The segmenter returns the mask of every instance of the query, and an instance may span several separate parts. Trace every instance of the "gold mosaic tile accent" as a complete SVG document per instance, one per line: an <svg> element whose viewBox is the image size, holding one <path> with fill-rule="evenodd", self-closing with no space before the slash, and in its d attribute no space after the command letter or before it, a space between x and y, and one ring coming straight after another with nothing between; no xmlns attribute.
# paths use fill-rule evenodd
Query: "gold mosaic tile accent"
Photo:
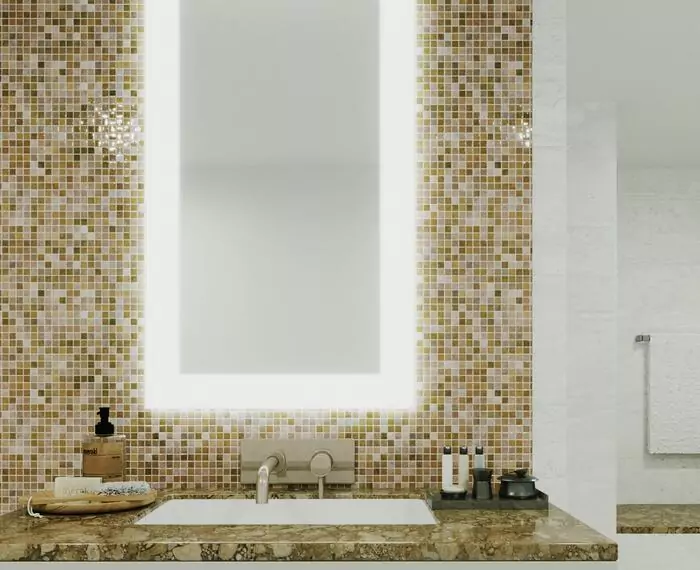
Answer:
<svg viewBox="0 0 700 570"><path fill-rule="evenodd" d="M18 494L43 487L57 475L79 475L81 438L92 431L97 405L111 405L118 429L129 437L128 475L164 487L232 487L238 484L238 451L240 438L356 438L358 484L376 488L421 487L438 482L440 446L482 443L495 470L529 465L531 456L531 152L522 128L531 118L531 0L418 0L419 16L419 268L420 274L418 408L415 413L319 411L312 412L155 414L143 409L142 324L143 215L144 171L141 151L118 162L97 148L86 125L95 101L137 106L143 101L143 3L135 0L4 0L0 6L0 470L0 511L14 507Z"/></svg>

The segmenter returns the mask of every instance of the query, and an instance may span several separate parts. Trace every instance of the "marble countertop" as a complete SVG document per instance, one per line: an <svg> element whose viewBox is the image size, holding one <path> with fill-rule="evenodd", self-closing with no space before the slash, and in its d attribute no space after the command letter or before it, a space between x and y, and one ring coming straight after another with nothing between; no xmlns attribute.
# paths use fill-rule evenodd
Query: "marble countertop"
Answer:
<svg viewBox="0 0 700 570"><path fill-rule="evenodd" d="M618 545L554 506L547 511L436 511L437 526L135 526L135 521L169 498L251 498L250 492L162 492L155 504L137 511L93 516L56 516L34 519L19 510L0 517L0 561L194 561L207 560L218 561L484 561L615 561ZM421 497L422 493L370 493L338 491L329 493L329 498L380 498ZM311 493L283 493L272 497L312 498Z"/></svg>
<svg viewBox="0 0 700 570"><path fill-rule="evenodd" d="M642 505L617 505L617 529L619 534L700 534L700 504L674 505L663 505L646 504Z"/></svg>

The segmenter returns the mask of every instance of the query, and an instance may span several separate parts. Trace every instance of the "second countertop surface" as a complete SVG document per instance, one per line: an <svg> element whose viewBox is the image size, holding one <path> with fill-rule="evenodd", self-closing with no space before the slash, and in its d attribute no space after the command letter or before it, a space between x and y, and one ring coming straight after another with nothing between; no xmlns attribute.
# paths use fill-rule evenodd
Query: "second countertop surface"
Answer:
<svg viewBox="0 0 700 570"><path fill-rule="evenodd" d="M135 526L135 522L166 500L177 498L251 498L254 494L244 491L221 492L177 491L162 492L154 505L137 511L94 516L57 516L33 519L20 510L0 517L0 561L203 561L582 561L617 561L617 544L556 507L550 506L549 510L493 511L434 511L438 524L433 526L408 525L394 526L311 526L295 525L249 526ZM423 493L387 492L329 491L326 501L331 502L335 498L397 498L424 497ZM271 493L272 498L313 498L309 492Z"/></svg>
<svg viewBox="0 0 700 570"><path fill-rule="evenodd" d="M669 504L665 505L647 504L632 504L628 505L617 505L617 529L619 534L700 534L700 504L675 505Z"/></svg>

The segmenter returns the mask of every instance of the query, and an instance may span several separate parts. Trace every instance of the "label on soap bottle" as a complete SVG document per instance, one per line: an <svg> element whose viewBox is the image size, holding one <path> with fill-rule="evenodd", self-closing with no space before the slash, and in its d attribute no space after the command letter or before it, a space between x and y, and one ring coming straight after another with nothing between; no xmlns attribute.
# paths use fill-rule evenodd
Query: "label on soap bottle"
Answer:
<svg viewBox="0 0 700 570"><path fill-rule="evenodd" d="M82 475L85 477L101 477L104 482L121 481L124 476L125 454L125 438L117 436L108 438L91 438L83 443L82 452Z"/></svg>

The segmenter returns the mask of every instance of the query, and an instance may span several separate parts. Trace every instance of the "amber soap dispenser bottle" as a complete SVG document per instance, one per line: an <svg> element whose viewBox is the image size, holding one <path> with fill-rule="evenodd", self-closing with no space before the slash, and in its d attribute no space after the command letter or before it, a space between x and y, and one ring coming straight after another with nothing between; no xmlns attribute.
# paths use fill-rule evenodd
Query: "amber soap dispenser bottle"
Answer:
<svg viewBox="0 0 700 570"><path fill-rule="evenodd" d="M101 477L103 482L120 481L124 479L126 448L126 435L115 435L115 427L109 420L110 407L100 407L98 413L100 420L95 426L94 434L85 438L82 447L82 477Z"/></svg>

